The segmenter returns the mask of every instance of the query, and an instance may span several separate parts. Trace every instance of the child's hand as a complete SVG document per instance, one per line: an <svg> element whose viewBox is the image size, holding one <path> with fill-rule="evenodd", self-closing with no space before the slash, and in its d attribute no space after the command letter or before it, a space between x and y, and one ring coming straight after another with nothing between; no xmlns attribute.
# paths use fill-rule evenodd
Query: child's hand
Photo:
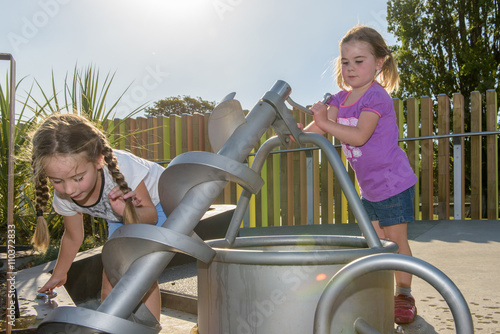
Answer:
<svg viewBox="0 0 500 334"><path fill-rule="evenodd" d="M320 123L327 121L327 107L323 102L319 101L319 102L314 103L310 109L313 111L313 116L314 120L317 124Z"/></svg>
<svg viewBox="0 0 500 334"><path fill-rule="evenodd" d="M42 293L44 293L48 291L52 291L54 288L59 287L65 284L67 279L67 275L60 276L54 275L52 275L50 279L46 282L44 286L37 290L37 292Z"/></svg>
<svg viewBox="0 0 500 334"><path fill-rule="evenodd" d="M125 209L125 204L126 206L125 200L131 197L133 205L137 207L140 206L142 199L136 195L135 191L131 191L124 195L119 186L117 186L111 190L108 196L111 205L113 210L118 214L122 216Z"/></svg>
<svg viewBox="0 0 500 334"><path fill-rule="evenodd" d="M297 128L301 130L301 132L304 128L304 125L300 123L297 123ZM291 140L291 141L296 142L296 141L293 135L290 134L289 137Z"/></svg>

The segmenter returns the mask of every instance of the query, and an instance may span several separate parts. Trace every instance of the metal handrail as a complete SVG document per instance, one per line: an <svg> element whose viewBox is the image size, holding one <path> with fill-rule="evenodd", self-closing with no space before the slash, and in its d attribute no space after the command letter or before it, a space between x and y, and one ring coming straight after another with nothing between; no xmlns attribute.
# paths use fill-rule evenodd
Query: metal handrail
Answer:
<svg viewBox="0 0 500 334"><path fill-rule="evenodd" d="M450 138L459 137L484 136L491 135L500 135L500 131L486 131L482 132L475 132L452 134L439 135L416 137L412 137L402 138L398 139L398 142L415 141L421 140L438 139ZM312 151L320 149L319 147L315 146L305 147L289 149L277 150L273 150L268 154L281 154L286 153L301 152ZM168 160L154 161L159 164L168 164L172 161ZM339 148L343 145L339 144L333 144L334 148ZM255 156L257 153L250 153L249 156Z"/></svg>

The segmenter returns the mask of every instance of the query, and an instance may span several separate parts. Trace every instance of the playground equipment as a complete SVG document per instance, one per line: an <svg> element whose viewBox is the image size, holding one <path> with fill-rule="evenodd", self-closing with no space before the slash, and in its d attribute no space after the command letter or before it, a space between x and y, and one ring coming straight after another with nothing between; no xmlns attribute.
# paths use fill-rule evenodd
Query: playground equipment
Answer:
<svg viewBox="0 0 500 334"><path fill-rule="evenodd" d="M140 300L161 274L177 251L198 259L199 301L199 333L272 333L276 332L303 333L390 333L394 332L393 315L393 270L410 270L434 281L452 308L460 333L472 333L472 320L465 300L454 284L435 268L427 265L423 275L418 269L424 264L409 266L414 261L395 254L397 247L394 243L379 240L339 157L329 141L320 135L300 132L285 102L309 112L289 98L292 88L285 82L278 80L245 117L238 102L231 93L214 109L209 124L209 137L215 152L187 152L173 159L159 180L160 199L167 218L162 227L138 224L126 225L118 229L103 247L102 257L105 270L114 288L96 311L71 306L56 308L39 326L38 333L76 332L81 333L159 333L158 322ZM359 224L364 237L318 236L288 236L249 238L237 238L238 230L251 196L257 193L263 184L259 174L265 159L274 147L291 145L291 137L300 144L313 143L322 149L332 167ZM244 189L224 239L204 242L192 232L194 228L229 181L238 183ZM243 163L269 126L278 134L261 146L250 168ZM396 257L382 268L373 265L380 256ZM304 293L304 287L310 288L311 293Z"/></svg>

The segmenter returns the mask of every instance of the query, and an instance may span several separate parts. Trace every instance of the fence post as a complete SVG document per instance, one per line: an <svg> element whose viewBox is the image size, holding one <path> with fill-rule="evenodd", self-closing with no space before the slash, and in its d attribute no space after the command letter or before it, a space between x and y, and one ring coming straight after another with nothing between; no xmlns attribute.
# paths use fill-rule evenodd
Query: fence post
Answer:
<svg viewBox="0 0 500 334"><path fill-rule="evenodd" d="M122 120L118 118L116 118L113 120L114 126L114 130L113 128L115 147L118 149L123 150L125 145L124 140L121 138L123 137L122 133L124 133L123 130L120 125L121 125Z"/></svg>
<svg viewBox="0 0 500 334"><path fill-rule="evenodd" d="M419 181L415 184L414 205L414 214L416 219L419 219L420 209L420 162L419 153L420 141L415 140L407 143L407 155L411 166L413 170ZM415 138L419 136L419 124L418 104L418 100L414 98L409 98L407 101L407 129L409 138Z"/></svg>
<svg viewBox="0 0 500 334"><path fill-rule="evenodd" d="M393 100L393 104L396 115L398 129L399 131L399 138L403 138L404 136L404 110L403 101L399 99L395 98ZM400 141L399 145L403 150L404 148L404 142Z"/></svg>
<svg viewBox="0 0 500 334"><path fill-rule="evenodd" d="M487 218L495 220L499 218L498 211L498 154L498 148L497 137L493 135L488 135L486 139L487 169L488 180L487 187ZM497 131L498 128L497 121L498 106L497 101L497 95L495 90L487 90L486 95L486 101L487 105L486 112L486 131Z"/></svg>
<svg viewBox="0 0 500 334"><path fill-rule="evenodd" d="M333 173L333 169L329 163L324 153L322 156L322 166L326 166L322 182L323 187L328 186L323 192L322 198L327 198L327 202L322 201L322 219L328 213L327 217L328 217L327 223L334 220L335 224L345 223L347 218L347 201L339 184L335 184L335 179L336 177ZM346 159L340 146L337 151L344 165L346 165ZM331 196L334 197L334 203L335 205L334 218L330 213L333 207L332 202L328 201ZM335 138L334 141L335 145L340 145L340 141ZM332 136L328 133L328 139L332 142Z"/></svg>
<svg viewBox="0 0 500 334"><path fill-rule="evenodd" d="M472 136L471 139L471 219L482 219L482 136ZM482 104L481 93L477 91L471 92L471 132L482 132Z"/></svg>
<svg viewBox="0 0 500 334"><path fill-rule="evenodd" d="M450 140L448 138L438 140L438 219L443 220L449 220L450 216L450 157ZM440 94L438 97L438 135L448 135L450 132L450 101L448 96L444 94Z"/></svg>
<svg viewBox="0 0 500 334"><path fill-rule="evenodd" d="M422 141L422 175L421 181L422 199L422 220L433 220L433 142L430 138ZM433 132L433 104L432 100L428 95L421 98L421 123L422 125L421 136L432 136Z"/></svg>
<svg viewBox="0 0 500 334"><path fill-rule="evenodd" d="M157 119L158 118L149 116L146 121L147 121L147 128L148 126L147 135L148 160L153 161L158 161L158 136Z"/></svg>
<svg viewBox="0 0 500 334"><path fill-rule="evenodd" d="M454 220L462 220L465 210L465 170L464 147L464 137L453 137L454 163ZM456 92L453 96L453 133L464 133L464 96Z"/></svg>
<svg viewBox="0 0 500 334"><path fill-rule="evenodd" d="M125 131L127 135L126 140L126 147L132 154L137 155L136 131L136 120L132 118L128 118L126 121L125 126Z"/></svg>
<svg viewBox="0 0 500 334"><path fill-rule="evenodd" d="M160 149L159 159L162 161L171 160L170 149L170 145L169 141L170 141L169 135L170 131L170 118L163 116L158 116L157 125L158 123L159 129L158 133L159 139L158 137L159 143L159 151Z"/></svg>
<svg viewBox="0 0 500 334"><path fill-rule="evenodd" d="M147 122L146 118L142 117L137 117L136 120L136 126L138 130L137 136L136 136L138 148L137 150L139 157L146 159L148 155L147 150L147 137L146 133L147 127Z"/></svg>
<svg viewBox="0 0 500 334"><path fill-rule="evenodd" d="M203 147L200 149L203 151L212 152L212 150L208 134L208 123L210 118L211 112L208 112L203 115L203 121L200 121L200 126L203 130ZM218 152L214 152L212 153L216 153Z"/></svg>

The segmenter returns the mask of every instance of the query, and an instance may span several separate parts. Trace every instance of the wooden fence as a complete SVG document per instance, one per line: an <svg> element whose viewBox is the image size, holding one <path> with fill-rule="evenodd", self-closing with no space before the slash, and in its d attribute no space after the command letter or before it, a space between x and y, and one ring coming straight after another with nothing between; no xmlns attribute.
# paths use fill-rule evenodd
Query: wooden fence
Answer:
<svg viewBox="0 0 500 334"><path fill-rule="evenodd" d="M486 219L499 219L498 184L498 117L497 94L493 89L484 94L473 92L470 98L470 133L464 133L465 108L463 94L454 94L451 99L445 95L438 95L436 106L431 97L411 98L405 102L394 98L394 105L398 119L401 138L407 137L399 143L406 151L412 166L419 179L415 190L415 211L417 220L443 220L468 218L481 220L486 213ZM266 181L260 192L252 198L245 223L246 227L355 222L354 217L339 186L335 181L335 176L327 160L318 149L309 147L303 150L278 151L268 157L260 175ZM129 119L124 122L118 119L111 120L117 126L111 136L122 136L126 133L126 139L120 142L118 148L128 150L141 157L164 164L181 154L190 151L211 151L207 130L209 114L179 115ZM237 185L229 183L215 202L219 204L236 204L242 189ZM293 109L292 114L299 123L308 124L313 118ZM269 129L255 148L254 153L263 142L275 134ZM470 156L465 156L463 144L470 141ZM349 174L356 186L354 173L346 163ZM336 148L344 163L346 161L341 149ZM470 191L465 189L466 179L470 180ZM252 163L254 157L249 155L248 164ZM483 181L483 173L487 174L487 182ZM437 129L433 128L437 119ZM486 103L483 107L483 95ZM404 117L406 107L406 123Z"/></svg>

